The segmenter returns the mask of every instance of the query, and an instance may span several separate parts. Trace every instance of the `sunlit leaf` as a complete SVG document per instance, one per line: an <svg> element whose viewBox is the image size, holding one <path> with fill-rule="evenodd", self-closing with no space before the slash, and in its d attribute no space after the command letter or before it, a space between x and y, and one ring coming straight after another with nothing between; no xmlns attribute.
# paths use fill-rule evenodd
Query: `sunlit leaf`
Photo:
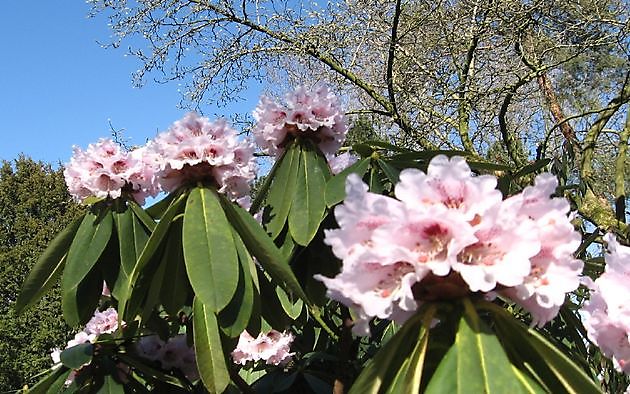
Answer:
<svg viewBox="0 0 630 394"><path fill-rule="evenodd" d="M266 226L267 229L274 239L278 236L284 227L288 217L291 206L295 197L298 171L300 167L300 148L297 143L293 143L287 150L280 162L266 198L267 204L270 208L270 219Z"/></svg>
<svg viewBox="0 0 630 394"><path fill-rule="evenodd" d="M231 381L222 347L218 324L214 312L209 309L196 297L193 303L193 321L194 343L197 365L201 379L208 390L212 393L222 393Z"/></svg>
<svg viewBox="0 0 630 394"><path fill-rule="evenodd" d="M215 191L204 187L197 187L190 191L185 210L182 237L182 242L185 262L189 280L197 298L208 308L216 313L225 308L232 298L237 288L239 279L239 267L238 258L232 234L232 228L226 217L218 197Z"/></svg>
<svg viewBox="0 0 630 394"><path fill-rule="evenodd" d="M330 178L327 183L325 192L326 204L331 207L342 201L345 197L345 187L346 179L349 174L354 173L362 177L367 171L370 165L371 158L362 159L356 162L336 175Z"/></svg>
<svg viewBox="0 0 630 394"><path fill-rule="evenodd" d="M66 367L74 369L78 369L87 364L91 363L94 349L94 345L90 342L86 342L66 349L62 351L60 355L61 361Z"/></svg>
<svg viewBox="0 0 630 394"><path fill-rule="evenodd" d="M324 193L326 185L325 173L325 169L321 168L321 162L317 156L321 154L315 150L309 145L302 145L299 157L299 168L297 174L297 180L295 194L288 217L289 231L294 240L301 245L306 245L312 240L316 233L323 218L326 207L324 197Z"/></svg>

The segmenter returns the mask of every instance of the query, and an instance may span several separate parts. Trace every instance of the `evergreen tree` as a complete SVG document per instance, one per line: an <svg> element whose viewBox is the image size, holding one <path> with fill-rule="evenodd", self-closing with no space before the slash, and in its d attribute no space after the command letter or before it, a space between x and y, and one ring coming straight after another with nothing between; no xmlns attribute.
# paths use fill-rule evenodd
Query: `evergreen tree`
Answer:
<svg viewBox="0 0 630 394"><path fill-rule="evenodd" d="M49 165L24 156L11 161L2 161L0 168L0 315L4 317L0 322L0 385L2 391L20 388L26 384L32 384L36 375L51 366L50 349L64 345L70 330L61 316L61 299L58 286L50 292L34 307L19 316L13 312L13 306L26 275L50 240L76 216L79 210L68 194L61 169L54 169Z"/></svg>

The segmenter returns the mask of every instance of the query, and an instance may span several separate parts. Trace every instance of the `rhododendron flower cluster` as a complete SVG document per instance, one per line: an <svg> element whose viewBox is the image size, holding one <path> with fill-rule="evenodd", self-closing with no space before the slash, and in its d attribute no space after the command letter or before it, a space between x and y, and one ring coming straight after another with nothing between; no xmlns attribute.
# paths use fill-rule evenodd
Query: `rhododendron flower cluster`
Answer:
<svg viewBox="0 0 630 394"><path fill-rule="evenodd" d="M348 128L346 118L335 95L330 92L326 87L320 86L312 92L303 87L299 87L294 91L286 95L286 105L279 104L264 96L253 113L256 123L253 133L257 144L268 154L275 155L283 151L284 146L294 137L299 136L313 140L324 154L331 155L337 151L344 141Z"/></svg>
<svg viewBox="0 0 630 394"><path fill-rule="evenodd" d="M583 263L573 257L572 252L579 246L580 237L571 224L568 216L570 204L563 198L551 198L558 181L550 174L539 174L534 184L519 194L503 200L495 177L488 175L475 176L463 158L440 155L431 160L426 173L416 169L402 170L393 198L368 192L368 187L354 173L347 177L345 202L334 210L340 228L326 231L325 242L331 246L334 254L343 261L342 271L334 278L315 276L328 287L328 296L352 308L356 317L353 332L362 335L369 334L368 321L374 317L402 322L412 315L423 301L461 297L471 293L498 293L514 300L531 312L534 324L543 325L555 316L567 293L577 288Z"/></svg>
<svg viewBox="0 0 630 394"><path fill-rule="evenodd" d="M118 329L118 315L116 309L110 307L102 312L97 310L95 311L93 316L82 331L78 332L73 339L67 342L66 349L88 342L94 343L100 334L112 333ZM52 350L50 355L54 365L57 366L61 366L61 351L58 347ZM76 374L76 371L72 371L65 383L67 385L71 384Z"/></svg>
<svg viewBox="0 0 630 394"><path fill-rule="evenodd" d="M612 234L607 234L604 238L608 245L608 250L605 256L605 272L590 285L591 291L590 300L586 302L582 311L585 325L589 339L601 349L603 355L612 359L615 367L620 371L630 375L630 288L627 281L630 276L630 247L620 245Z"/></svg>
<svg viewBox="0 0 630 394"><path fill-rule="evenodd" d="M160 134L147 145L148 155L152 156L158 168L156 172L157 179L165 191L173 191L183 184L198 181L212 180L220 191L235 200L246 195L249 191L251 182L255 176L255 164L252 144L245 140L239 141L236 131L228 126L225 120L221 119L212 122L207 118L201 117L194 113L189 113L182 119L174 123L169 130Z"/></svg>
<svg viewBox="0 0 630 394"><path fill-rule="evenodd" d="M154 172L154 167L151 162L144 157L144 152L142 148L129 152L123 150L121 146L109 139L102 139L94 144L90 144L85 151L75 146L73 155L69 163L65 165L64 175L70 194L78 201L82 202L89 197L105 198L109 197L114 199L121 197L123 191L130 193L139 204L143 204L147 196L155 196L159 191L159 186L155 183Z"/></svg>
<svg viewBox="0 0 630 394"><path fill-rule="evenodd" d="M170 370L174 368L180 370L189 380L193 381L198 379L199 375L196 363L194 348L187 345L186 334L179 334L165 342L156 335L151 335L143 337L135 344L135 349L138 355L146 359L159 362L164 370Z"/></svg>
<svg viewBox="0 0 630 394"><path fill-rule="evenodd" d="M290 353L290 347L294 339L292 333L281 333L275 330L272 330L266 334L261 332L257 338L253 338L246 330L241 334L236 348L232 353L232 357L235 363L244 365L249 361L255 361L263 360L269 365L282 365L289 361L291 357L294 353Z"/></svg>

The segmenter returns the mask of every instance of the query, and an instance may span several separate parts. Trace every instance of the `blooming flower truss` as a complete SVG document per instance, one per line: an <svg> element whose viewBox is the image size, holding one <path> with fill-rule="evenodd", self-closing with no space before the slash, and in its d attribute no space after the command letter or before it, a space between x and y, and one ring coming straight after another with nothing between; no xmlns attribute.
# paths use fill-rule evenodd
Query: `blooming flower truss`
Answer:
<svg viewBox="0 0 630 394"><path fill-rule="evenodd" d="M315 276L328 287L328 296L349 306L356 316L353 331L361 336L369 334L369 320L374 317L402 322L415 312L421 302L461 297L471 293L500 294L520 304L532 314L533 324L543 325L554 317L563 303L565 294L577 288L583 263L572 256L580 241L580 236L574 229L568 216L570 206L564 198L551 198L558 181L550 174L539 174L534 184L519 194L503 200L495 177L487 175L475 176L463 158L440 155L431 160L426 173L416 169L403 170L395 190L396 199L368 192L368 187L354 173L347 177L345 202L334 210L340 228L326 231L325 241L343 263L341 272L334 278Z"/></svg>
<svg viewBox="0 0 630 394"><path fill-rule="evenodd" d="M615 367L620 371L630 375L630 288L628 288L628 279L630 275L630 247L620 245L612 234L607 234L604 238L608 245L608 250L605 256L605 272L591 284L591 292L590 299L585 304L582 312L589 339L598 346L606 357L612 358Z"/></svg>
<svg viewBox="0 0 630 394"><path fill-rule="evenodd" d="M93 316L82 331L78 332L73 339L67 342L65 349L67 349L87 342L94 343L100 334L112 333L118 329L118 315L116 309L110 307L102 312L97 310L95 312ZM54 366L61 366L61 356L62 350L58 348L52 349L51 356ZM78 370L74 370L69 375L65 383L67 385L71 384L75 377Z"/></svg>
<svg viewBox="0 0 630 394"><path fill-rule="evenodd" d="M313 140L324 154L331 155L337 151L344 141L348 128L346 118L335 95L330 92L326 87L320 86L312 92L303 87L299 87L294 91L286 95L286 105L279 104L264 96L253 113L256 123L253 132L257 144L268 154L275 155L283 151L284 146L294 137L299 136Z"/></svg>
<svg viewBox="0 0 630 394"><path fill-rule="evenodd" d="M84 151L75 146L73 155L69 163L65 165L64 176L70 193L77 201L82 202L90 197L105 198L119 198L124 191L129 192L139 204L143 204L147 196L155 196L159 191L159 187L155 181L154 172L154 167L149 159L145 155L144 148L137 149L130 152L125 151L116 143L109 139L101 139L97 143L88 145L88 148Z"/></svg>
<svg viewBox="0 0 630 394"><path fill-rule="evenodd" d="M235 363L243 365L250 361L255 361L263 360L269 365L282 365L288 362L294 353L290 353L290 347L294 339L293 334L285 332L281 333L275 330L272 330L266 334L261 332L257 338L253 338L246 330L241 334L237 346L232 353L232 357Z"/></svg>
<svg viewBox="0 0 630 394"><path fill-rule="evenodd" d="M173 191L183 184L199 181L211 180L217 187L220 192L224 193L234 200L246 196L250 188L250 183L255 177L255 163L252 144L245 140L239 141L236 131L228 126L226 122L222 119L212 122L207 118L199 116L195 113L189 113L182 119L174 123L169 130L160 134L147 145L147 150L157 166L156 176L163 189L167 191Z"/></svg>
<svg viewBox="0 0 630 394"><path fill-rule="evenodd" d="M187 345L186 334L179 334L165 342L156 335L151 335L143 337L135 344L135 351L142 357L149 360L159 362L164 369L169 370L175 368L181 371L189 380L193 381L199 379L199 374L196 363L194 348Z"/></svg>

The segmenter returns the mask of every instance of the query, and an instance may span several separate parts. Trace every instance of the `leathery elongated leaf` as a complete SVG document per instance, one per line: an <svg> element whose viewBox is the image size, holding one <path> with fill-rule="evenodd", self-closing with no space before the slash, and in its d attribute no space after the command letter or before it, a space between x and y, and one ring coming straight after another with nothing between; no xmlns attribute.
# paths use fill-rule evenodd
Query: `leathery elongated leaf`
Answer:
<svg viewBox="0 0 630 394"><path fill-rule="evenodd" d="M288 217L291 206L294 200L297 182L297 174L300 167L300 146L295 142L288 147L286 152L282 157L268 192L266 200L267 204L270 208L270 219L266 226L272 238L276 238L280 233L284 227Z"/></svg>
<svg viewBox="0 0 630 394"><path fill-rule="evenodd" d="M232 225L239 234L245 245L251 254L256 257L258 261L275 282L282 287L288 292L302 299L309 304L307 297L294 274L291 270L286 260L271 239L257 221L246 211L225 198L221 196L221 201L228 219Z"/></svg>
<svg viewBox="0 0 630 394"><path fill-rule="evenodd" d="M193 327L195 354L198 368L201 379L207 389L212 393L222 393L228 385L230 381L228 369L222 347L218 324L214 312L208 309L196 296L193 302Z"/></svg>
<svg viewBox="0 0 630 394"><path fill-rule="evenodd" d="M326 183L324 169L321 168L318 157L319 153L308 144L301 145L299 160L299 168L297 174L297 181L294 199L290 209L288 217L289 231L293 239L299 244L303 246L307 245L314 237L323 218L326 207L324 194Z"/></svg>
<svg viewBox="0 0 630 394"><path fill-rule="evenodd" d="M77 231L66 257L66 262L62 277L62 305L64 317L70 325L79 324L84 317L80 305L80 285L93 282L88 276L91 272L94 273L94 266L107 246L112 234L113 221L111 211L107 208L98 215L92 212L87 213Z"/></svg>
<svg viewBox="0 0 630 394"><path fill-rule="evenodd" d="M217 313L227 306L237 289L239 277L238 257L232 234L232 228L226 217L216 191L203 187L195 187L190 193L185 207L182 240L186 268L191 285L198 299L207 307Z"/></svg>
<svg viewBox="0 0 630 394"><path fill-rule="evenodd" d="M518 374L508 358L501 344L495 334L482 322L470 300L464 298L464 314L461 319L454 343L438 366L426 389L426 394L437 393L467 393L471 392L480 393L544 393L543 389L538 385Z"/></svg>
<svg viewBox="0 0 630 394"><path fill-rule="evenodd" d="M164 213L148 239L133 268L129 276L129 280L126 287L121 287L118 295L119 309L119 318L122 320L131 318L134 311L129 311L127 304L132 294L136 282L142 271L152 258L160 246L169 229L174 217L182 211L187 196L187 192L180 192L177 197L173 200Z"/></svg>
<svg viewBox="0 0 630 394"><path fill-rule="evenodd" d="M63 379L64 382L71 370L62 365L63 366L57 366L53 369L49 370L49 373L43 378L36 383L33 387L29 388L28 394L43 394L48 393L58 380Z"/></svg>
<svg viewBox="0 0 630 394"><path fill-rule="evenodd" d="M435 308L431 306L409 319L393 337L386 343L366 366L350 389L349 394L371 394L391 392L392 387L405 389L404 393L417 393L419 388L426 343L429 332L426 328L435 314ZM414 344L413 348L410 344Z"/></svg>
<svg viewBox="0 0 630 394"><path fill-rule="evenodd" d="M78 229L85 216L81 216L76 218L50 242L45 251L41 254L25 281L16 302L15 311L19 314L26 308L37 302L55 283L61 274L65 265L67 252Z"/></svg>
<svg viewBox="0 0 630 394"><path fill-rule="evenodd" d="M248 325L254 304L254 286L250 271L250 264L253 263L250 255L238 234L234 231L233 235L239 259L239 267L240 273L238 286L233 298L227 306L218 315L218 321L224 333L230 337L234 338L239 336Z"/></svg>
<svg viewBox="0 0 630 394"><path fill-rule="evenodd" d="M369 157L360 160L329 179L326 186L325 197L327 206L331 207L345 199L345 182L348 175L352 173L358 174L362 178L369 168L371 159Z"/></svg>
<svg viewBox="0 0 630 394"><path fill-rule="evenodd" d="M521 365L538 378L550 392L557 393L593 394L601 392L600 388L577 365L533 328L528 328L514 318L505 310L490 303L484 303L480 306L491 311L498 331L503 341L507 343L513 357L519 361Z"/></svg>
<svg viewBox="0 0 630 394"><path fill-rule="evenodd" d="M112 292L116 298L121 291L128 286L133 269L150 235L150 230L146 228L130 207L124 207L121 212L113 212L114 223L116 228L119 249L120 263L119 274Z"/></svg>
<svg viewBox="0 0 630 394"><path fill-rule="evenodd" d="M176 315L186 301L191 290L189 281L186 272L183 254L182 239L182 230L183 220L174 220L167 242L166 248L162 260L161 265L165 265L163 283L159 290L159 298L166 311L172 315Z"/></svg>

